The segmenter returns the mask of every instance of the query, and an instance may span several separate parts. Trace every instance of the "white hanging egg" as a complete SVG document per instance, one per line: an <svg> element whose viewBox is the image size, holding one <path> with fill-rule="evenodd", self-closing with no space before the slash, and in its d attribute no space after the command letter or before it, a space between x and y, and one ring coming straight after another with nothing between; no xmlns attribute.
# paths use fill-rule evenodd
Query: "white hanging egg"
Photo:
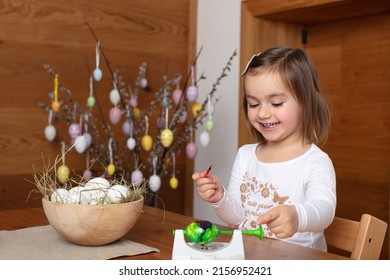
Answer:
<svg viewBox="0 0 390 280"><path fill-rule="evenodd" d="M109 99L110 97L110 101L115 107L120 101L120 95L118 90L114 88L110 92Z"/></svg>
<svg viewBox="0 0 390 280"><path fill-rule="evenodd" d="M205 148L206 147L207 147L210 141L210 137L208 132L207 131L203 131L200 135L200 138L199 138L201 146Z"/></svg>
<svg viewBox="0 0 390 280"><path fill-rule="evenodd" d="M93 76L96 81L100 81L102 78L102 74L103 76L102 70L98 68L96 68L93 72Z"/></svg>
<svg viewBox="0 0 390 280"><path fill-rule="evenodd" d="M75 140L75 146L74 146L77 152L81 154L86 150L87 146L87 142L85 138L85 136L77 136Z"/></svg>
<svg viewBox="0 0 390 280"><path fill-rule="evenodd" d="M141 88L145 89L147 87L148 83L147 79L146 78L142 78L140 81L140 84Z"/></svg>
<svg viewBox="0 0 390 280"><path fill-rule="evenodd" d="M128 138L127 142L127 146L129 150L133 150L135 148L136 144L136 142L134 138Z"/></svg>
<svg viewBox="0 0 390 280"><path fill-rule="evenodd" d="M130 195L130 191L126 186L120 185L115 185L108 189L107 194L108 198L110 199L111 203L120 203L126 200Z"/></svg>
<svg viewBox="0 0 390 280"><path fill-rule="evenodd" d="M131 175L131 180L133 184L137 187L139 187L140 186L142 182L144 177L143 176L142 172L139 170L134 170Z"/></svg>
<svg viewBox="0 0 390 280"><path fill-rule="evenodd" d="M50 125L46 126L46 127L44 131L45 136L48 141L51 142L55 139L56 135L56 129L53 125Z"/></svg>
<svg viewBox="0 0 390 280"><path fill-rule="evenodd" d="M68 196L69 193L68 190L62 188L58 188L51 194L50 199L51 202L57 202L66 203Z"/></svg>
<svg viewBox="0 0 390 280"><path fill-rule="evenodd" d="M149 187L152 192L156 192L160 189L161 185L161 179L158 175L154 174L155 175L150 176L149 181Z"/></svg>

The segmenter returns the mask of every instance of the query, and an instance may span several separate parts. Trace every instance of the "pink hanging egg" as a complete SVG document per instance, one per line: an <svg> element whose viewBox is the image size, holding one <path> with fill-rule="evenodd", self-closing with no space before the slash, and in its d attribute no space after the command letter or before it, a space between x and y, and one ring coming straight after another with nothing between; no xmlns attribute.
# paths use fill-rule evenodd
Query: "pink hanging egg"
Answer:
<svg viewBox="0 0 390 280"><path fill-rule="evenodd" d="M71 138L74 139L78 136L79 136L81 132L80 127L77 123L72 123L69 127L68 131Z"/></svg>
<svg viewBox="0 0 390 280"><path fill-rule="evenodd" d="M198 95L198 91L197 87L193 86L190 86L187 88L186 95L189 102L193 102L197 99Z"/></svg>
<svg viewBox="0 0 390 280"><path fill-rule="evenodd" d="M192 143L188 143L186 147L186 153L189 158L193 160L196 156L197 154L197 147L195 143L191 142Z"/></svg>
<svg viewBox="0 0 390 280"><path fill-rule="evenodd" d="M138 105L137 99L133 96L132 96L129 101L129 105L133 108L136 108Z"/></svg>
<svg viewBox="0 0 390 280"><path fill-rule="evenodd" d="M83 174L83 178L85 181L89 181L92 177L92 173L91 170L87 169L88 170L85 170Z"/></svg>
<svg viewBox="0 0 390 280"><path fill-rule="evenodd" d="M111 122L111 123L115 125L119 123L121 116L121 112L119 108L115 107L114 107L110 110L109 114L109 118Z"/></svg>
<svg viewBox="0 0 390 280"><path fill-rule="evenodd" d="M176 105L179 104L181 98L183 93L181 89L175 89L172 94L172 97L173 101Z"/></svg>
<svg viewBox="0 0 390 280"><path fill-rule="evenodd" d="M139 170L134 170L131 175L131 180L133 184L137 187L139 187L140 186L142 182L144 177L143 176L142 172Z"/></svg>

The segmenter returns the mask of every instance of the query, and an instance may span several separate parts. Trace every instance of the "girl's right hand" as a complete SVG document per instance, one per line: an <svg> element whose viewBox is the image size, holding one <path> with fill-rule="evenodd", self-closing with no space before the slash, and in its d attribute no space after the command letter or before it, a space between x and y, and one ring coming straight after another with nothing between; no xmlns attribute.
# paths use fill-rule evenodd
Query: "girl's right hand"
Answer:
<svg viewBox="0 0 390 280"><path fill-rule="evenodd" d="M221 200L223 196L224 190L222 186L218 177L214 175L211 175L207 177L202 177L202 173L195 173L192 175L192 179L196 182L196 187L198 194L204 201L208 202L213 203L217 202Z"/></svg>

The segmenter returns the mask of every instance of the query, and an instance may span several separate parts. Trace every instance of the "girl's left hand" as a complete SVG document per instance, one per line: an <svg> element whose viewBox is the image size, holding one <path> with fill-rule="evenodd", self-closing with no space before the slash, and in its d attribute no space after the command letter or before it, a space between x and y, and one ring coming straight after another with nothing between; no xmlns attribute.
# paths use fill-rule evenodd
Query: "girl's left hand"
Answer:
<svg viewBox="0 0 390 280"><path fill-rule="evenodd" d="M282 206L278 206L271 209L262 215L257 221L257 225L266 224L272 233L274 233L277 238L286 238L290 237L297 232L298 228L298 215L295 206L291 205L284 205Z"/></svg>

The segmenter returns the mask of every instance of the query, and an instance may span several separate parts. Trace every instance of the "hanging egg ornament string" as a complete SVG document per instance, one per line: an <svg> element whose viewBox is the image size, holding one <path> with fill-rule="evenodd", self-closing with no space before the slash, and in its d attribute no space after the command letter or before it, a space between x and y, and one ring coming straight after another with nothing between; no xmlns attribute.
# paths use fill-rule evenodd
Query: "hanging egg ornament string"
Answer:
<svg viewBox="0 0 390 280"><path fill-rule="evenodd" d="M55 74L54 77L54 99L52 103L52 108L54 112L58 112L60 108L60 102L58 100L58 74Z"/></svg>
<svg viewBox="0 0 390 280"><path fill-rule="evenodd" d="M65 142L61 142L61 152L62 156L61 157L62 161L62 165L58 167L57 172L57 177L61 183L65 183L69 178L70 171L69 170L65 163L65 153L66 155L65 148Z"/></svg>
<svg viewBox="0 0 390 280"><path fill-rule="evenodd" d="M110 137L109 142L108 149L109 147L109 155L110 163L107 167L107 171L108 175L112 176L115 172L115 165L113 163L113 152L112 148L113 144L113 139L114 138Z"/></svg>
<svg viewBox="0 0 390 280"><path fill-rule="evenodd" d="M99 67L100 59L100 43L97 39L96 44L96 67L94 71L93 72L93 76L96 81L100 81L102 79L102 75L103 75L102 71Z"/></svg>
<svg viewBox="0 0 390 280"><path fill-rule="evenodd" d="M175 176L175 168L176 164L175 163L175 154L173 153L171 153L172 157L172 176L169 182L172 189L176 189L178 186L178 180Z"/></svg>

